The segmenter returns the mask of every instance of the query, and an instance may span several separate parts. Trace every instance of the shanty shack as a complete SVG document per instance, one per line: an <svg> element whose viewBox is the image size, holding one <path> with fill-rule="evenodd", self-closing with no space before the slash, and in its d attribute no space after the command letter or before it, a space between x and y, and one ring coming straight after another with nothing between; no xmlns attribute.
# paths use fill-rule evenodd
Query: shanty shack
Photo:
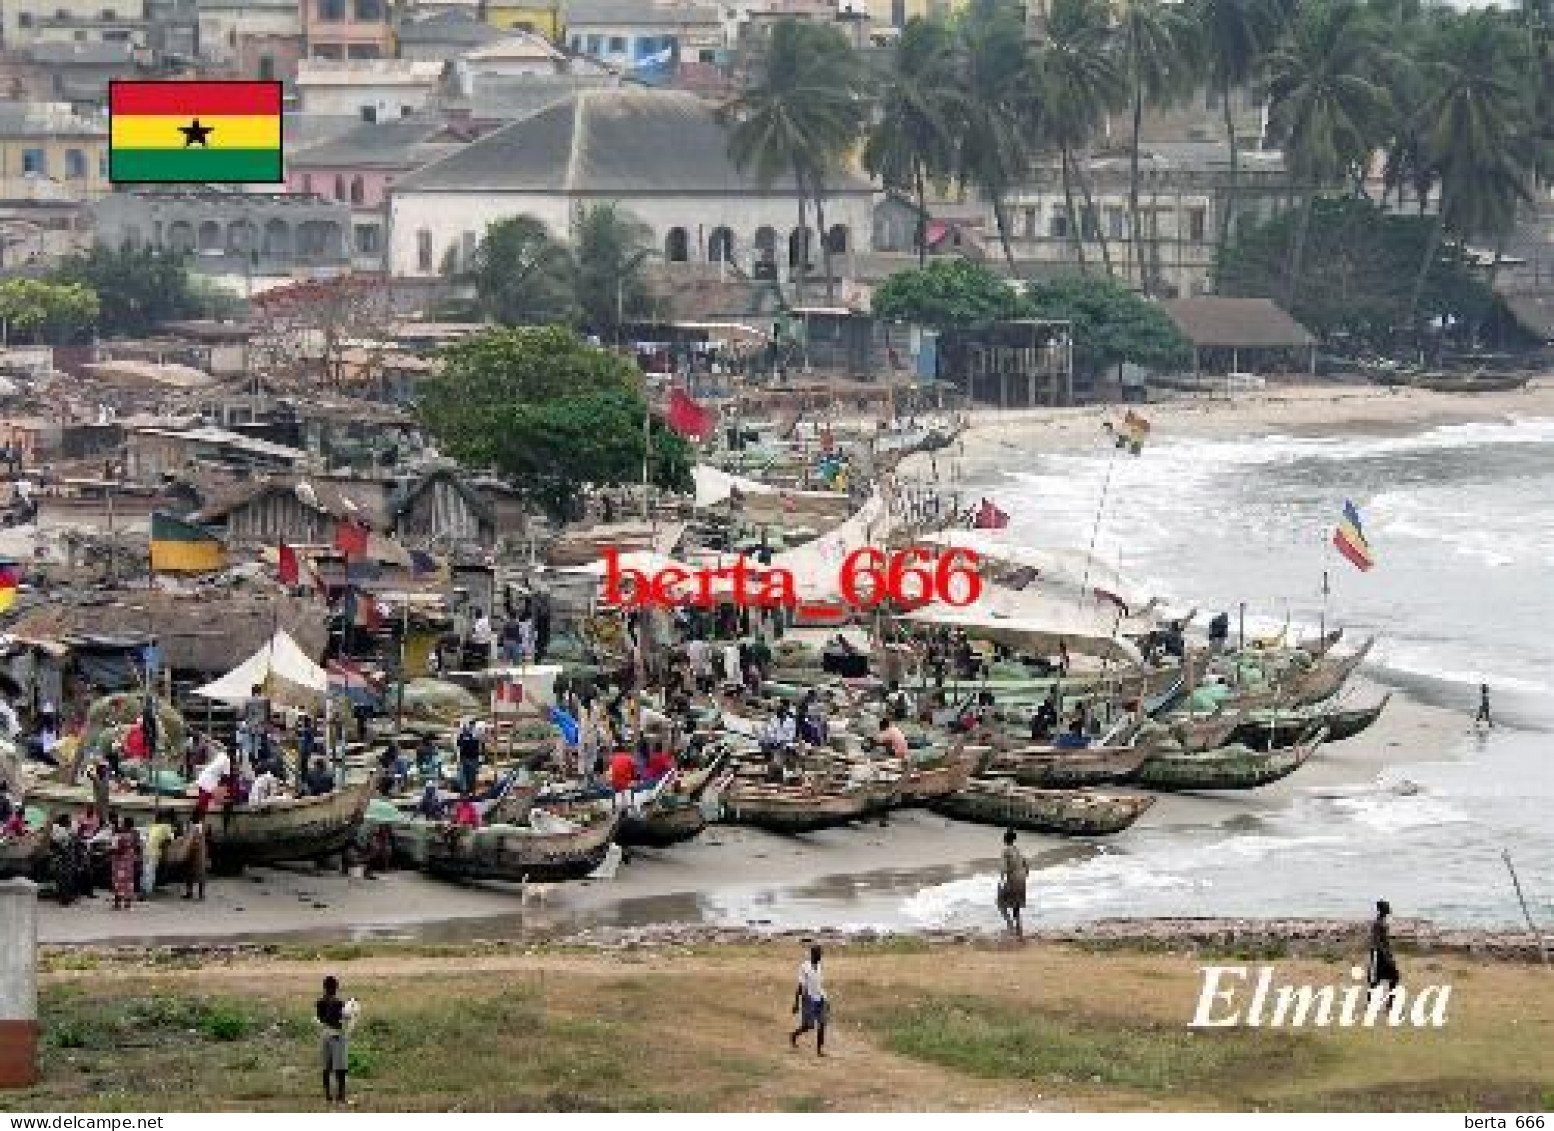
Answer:
<svg viewBox="0 0 1554 1131"><path fill-rule="evenodd" d="M369 529L382 530L387 526L385 484L372 480L348 480L299 479L271 481L250 486L223 500L213 501L194 516L196 522L224 530L227 543L233 547L273 546L282 543L293 545L330 545L339 522L350 521L366 525Z"/></svg>
<svg viewBox="0 0 1554 1131"><path fill-rule="evenodd" d="M442 469L402 484L392 504L392 529L401 542L414 546L475 544L484 547L491 547L497 532L495 508L452 470Z"/></svg>

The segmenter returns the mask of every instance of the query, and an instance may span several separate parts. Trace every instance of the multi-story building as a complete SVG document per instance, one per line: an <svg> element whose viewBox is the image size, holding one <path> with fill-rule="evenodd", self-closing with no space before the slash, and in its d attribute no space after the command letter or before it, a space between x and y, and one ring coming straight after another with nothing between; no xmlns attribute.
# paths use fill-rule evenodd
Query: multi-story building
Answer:
<svg viewBox="0 0 1554 1131"><path fill-rule="evenodd" d="M304 34L308 59L371 60L392 58L395 54L391 6L389 0L299 0L302 6Z"/></svg>
<svg viewBox="0 0 1554 1131"><path fill-rule="evenodd" d="M426 107L438 86L445 64L434 60L378 59L344 62L309 58L299 62L295 83L301 112L306 115L355 116L366 122L385 121L406 117Z"/></svg>
<svg viewBox="0 0 1554 1131"><path fill-rule="evenodd" d="M94 199L109 191L107 172L107 121L85 117L73 111L69 105L58 103L0 103L0 180L8 181L29 178L53 182L77 200Z"/></svg>
<svg viewBox="0 0 1554 1131"><path fill-rule="evenodd" d="M671 83L682 65L711 65L723 62L728 44L728 28L718 7L695 5L656 5L619 0L568 0L564 13L566 46L573 52L598 61L645 83Z"/></svg>
<svg viewBox="0 0 1554 1131"><path fill-rule="evenodd" d="M303 55L304 43L299 0L199 0L198 24L199 28L198 48L203 61L218 73L234 77L292 82L295 77L298 59Z"/></svg>
<svg viewBox="0 0 1554 1131"><path fill-rule="evenodd" d="M14 49L27 48L40 43L102 42L121 43L143 48L149 46L151 25L145 0L8 0L3 9L0 26L5 46Z"/></svg>
<svg viewBox="0 0 1554 1131"><path fill-rule="evenodd" d="M563 6L562 0L486 0L482 6L485 20L494 27L532 32L544 36L554 42L561 42L563 22L562 14Z"/></svg>

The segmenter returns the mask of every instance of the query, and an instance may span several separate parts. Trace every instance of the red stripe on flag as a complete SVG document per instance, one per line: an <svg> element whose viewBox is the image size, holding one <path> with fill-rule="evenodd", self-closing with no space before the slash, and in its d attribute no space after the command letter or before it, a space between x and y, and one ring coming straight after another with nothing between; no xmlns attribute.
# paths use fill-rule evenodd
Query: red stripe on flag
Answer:
<svg viewBox="0 0 1554 1131"><path fill-rule="evenodd" d="M1366 571L1372 568L1373 562L1363 549L1350 543L1340 532L1335 532L1333 539L1333 544L1345 558L1362 571Z"/></svg>
<svg viewBox="0 0 1554 1131"><path fill-rule="evenodd" d="M232 81L206 82L121 80L110 82L110 114L123 116L144 115L223 115L244 116L280 115L282 111L282 83L267 81Z"/></svg>

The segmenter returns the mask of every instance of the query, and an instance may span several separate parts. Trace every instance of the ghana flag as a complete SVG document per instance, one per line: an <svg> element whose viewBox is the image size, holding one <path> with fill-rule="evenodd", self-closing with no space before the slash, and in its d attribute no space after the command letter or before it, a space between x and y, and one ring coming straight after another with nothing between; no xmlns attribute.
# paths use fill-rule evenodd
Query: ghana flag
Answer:
<svg viewBox="0 0 1554 1131"><path fill-rule="evenodd" d="M225 557L223 544L214 534L202 527L160 512L151 514L150 548L151 568L153 572L212 572L223 568Z"/></svg>
<svg viewBox="0 0 1554 1131"><path fill-rule="evenodd" d="M116 183L236 182L241 183L283 182L281 82L114 81L110 83L110 180Z"/></svg>

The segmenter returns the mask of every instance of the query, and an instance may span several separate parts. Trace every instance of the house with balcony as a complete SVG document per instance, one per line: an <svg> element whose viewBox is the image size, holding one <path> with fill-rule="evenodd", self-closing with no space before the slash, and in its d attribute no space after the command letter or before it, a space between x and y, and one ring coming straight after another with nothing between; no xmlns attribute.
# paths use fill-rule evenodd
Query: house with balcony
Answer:
<svg viewBox="0 0 1554 1131"><path fill-rule="evenodd" d="M388 0L299 0L308 59L347 60L372 60L391 59L395 54L391 7Z"/></svg>

